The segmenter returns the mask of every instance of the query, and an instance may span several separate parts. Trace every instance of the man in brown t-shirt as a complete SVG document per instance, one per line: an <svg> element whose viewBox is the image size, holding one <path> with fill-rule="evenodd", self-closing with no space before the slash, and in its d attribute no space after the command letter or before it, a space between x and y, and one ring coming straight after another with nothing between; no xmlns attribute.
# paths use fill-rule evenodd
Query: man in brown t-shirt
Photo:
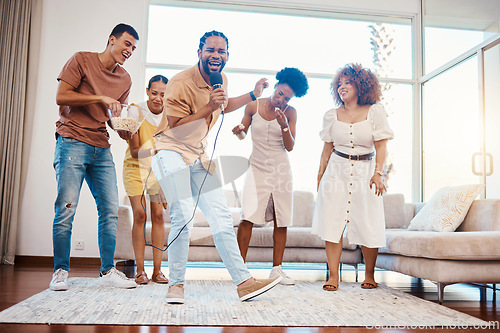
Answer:
<svg viewBox="0 0 500 333"><path fill-rule="evenodd" d="M282 277L264 280L254 279L245 265L240 253L233 227L232 216L227 206L223 190L212 163L206 154L207 141L206 136L221 114L230 112L239 108L260 96L267 83L265 79L259 80L252 92L233 98L226 98L227 80L222 71L228 58L228 40L222 32L212 31L206 33L200 40L198 52L199 62L194 66L172 77L167 85L164 101L165 108L162 121L158 127L155 137L157 153L152 160L152 169L163 190L169 205L172 224L169 236L169 273L170 287L165 299L169 303L184 303L184 286L189 243L189 235L192 227L193 201L194 197L210 225L216 247L233 280L238 286L237 290L240 300L244 301L263 293L277 284ZM212 87L210 80L210 73L220 73L222 77L222 85Z"/></svg>
<svg viewBox="0 0 500 333"><path fill-rule="evenodd" d="M131 77L122 66L135 50L139 36L133 27L125 24L118 24L111 33L105 50L101 53L87 52L77 52L66 63L58 77L59 84L56 99L59 109L60 118L56 123L56 145L54 162L57 184L57 196L54 207L55 213L53 228L54 271L50 286L51 290L68 290L67 278L70 265L71 229L78 204L81 187L84 179L87 183L96 202L98 213L98 236L101 261L101 284L122 288L136 288L135 282L126 278L124 274L114 268L114 255L116 240L116 227L118 211L118 194L115 168L108 141L109 137L105 123L110 120L109 114L120 114L122 104L127 103L131 85ZM120 136L124 139L128 139L130 135L120 131Z"/></svg>

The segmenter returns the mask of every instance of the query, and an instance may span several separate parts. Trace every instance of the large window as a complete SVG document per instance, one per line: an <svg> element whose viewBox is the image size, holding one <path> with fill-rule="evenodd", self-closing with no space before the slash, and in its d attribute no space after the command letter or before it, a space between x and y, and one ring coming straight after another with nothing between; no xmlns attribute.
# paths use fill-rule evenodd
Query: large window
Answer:
<svg viewBox="0 0 500 333"><path fill-rule="evenodd" d="M449 0L424 0L425 44L425 66L426 74L441 66L484 41L500 32L500 0L463 1Z"/></svg>
<svg viewBox="0 0 500 333"><path fill-rule="evenodd" d="M413 86L411 34L411 20L406 18L388 18L371 16L351 18L344 14L324 13L322 18L306 12L301 16L285 12L274 13L255 12L214 9L150 5L149 16L146 80L156 74L163 74L170 78L176 73L197 63L198 41L205 31L218 30L224 32L229 40L229 59L224 71L229 79L229 96L237 96L252 90L256 81L262 77L268 78L271 86L264 92L264 96L271 94L275 81L274 74L284 67L298 67L308 76L310 87L309 93L304 98L295 98L290 102L298 111L296 143L294 150L289 154L294 178L294 189L315 192L317 171L323 144L319 137L324 112L334 107L330 92L330 81L337 69L348 63L360 63L378 73L385 87L383 102L389 114L389 121L397 136L389 145L388 162L392 167L388 183L390 193L402 193L411 200L412 158L412 116ZM240 122L243 114L242 109L226 115L217 142L216 155L236 155L248 158L251 152L250 136L241 141L231 134L231 129ZM243 176L235 181L241 189ZM212 144L219 123L212 131Z"/></svg>

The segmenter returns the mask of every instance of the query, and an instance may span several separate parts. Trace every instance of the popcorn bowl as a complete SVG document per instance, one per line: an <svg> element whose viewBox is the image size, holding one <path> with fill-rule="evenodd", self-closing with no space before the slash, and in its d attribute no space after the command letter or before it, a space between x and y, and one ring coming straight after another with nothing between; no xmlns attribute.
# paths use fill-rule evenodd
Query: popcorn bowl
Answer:
<svg viewBox="0 0 500 333"><path fill-rule="evenodd" d="M113 117L110 111L110 117L112 128L116 131L127 131L131 133L131 134L135 134L145 119L145 110L138 105L132 103L129 105L123 104L120 116Z"/></svg>

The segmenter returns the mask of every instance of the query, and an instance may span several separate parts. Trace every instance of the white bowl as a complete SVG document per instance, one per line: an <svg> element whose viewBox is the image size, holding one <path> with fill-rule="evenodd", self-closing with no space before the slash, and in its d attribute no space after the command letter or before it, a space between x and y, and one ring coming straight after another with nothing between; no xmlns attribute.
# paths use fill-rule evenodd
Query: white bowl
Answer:
<svg viewBox="0 0 500 333"><path fill-rule="evenodd" d="M145 111L139 106L133 103L129 105L122 105L122 109L121 113L119 117L111 117L111 124L114 130L117 131L121 130L123 131L127 131L133 134L137 132L142 123L145 119Z"/></svg>

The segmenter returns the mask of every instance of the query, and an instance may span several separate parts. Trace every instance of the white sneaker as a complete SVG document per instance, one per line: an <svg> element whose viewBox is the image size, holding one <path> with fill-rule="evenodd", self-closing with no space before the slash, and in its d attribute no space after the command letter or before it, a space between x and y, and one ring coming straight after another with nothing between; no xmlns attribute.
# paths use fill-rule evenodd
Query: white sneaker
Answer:
<svg viewBox="0 0 500 333"><path fill-rule="evenodd" d="M134 280L127 278L125 274L113 267L105 274L101 273L100 282L101 286L106 286L120 288L133 288L138 287Z"/></svg>
<svg viewBox="0 0 500 333"><path fill-rule="evenodd" d="M63 291L68 290L67 277L68 279L68 271L65 270L61 268L58 268L53 274L53 276L49 286L51 290L56 291Z"/></svg>
<svg viewBox="0 0 500 333"><path fill-rule="evenodd" d="M295 284L295 280L286 275L286 274L282 269L281 265L277 266L274 266L271 271L269 277L271 279L281 276L283 277L281 281L279 283L283 285L293 285Z"/></svg>

